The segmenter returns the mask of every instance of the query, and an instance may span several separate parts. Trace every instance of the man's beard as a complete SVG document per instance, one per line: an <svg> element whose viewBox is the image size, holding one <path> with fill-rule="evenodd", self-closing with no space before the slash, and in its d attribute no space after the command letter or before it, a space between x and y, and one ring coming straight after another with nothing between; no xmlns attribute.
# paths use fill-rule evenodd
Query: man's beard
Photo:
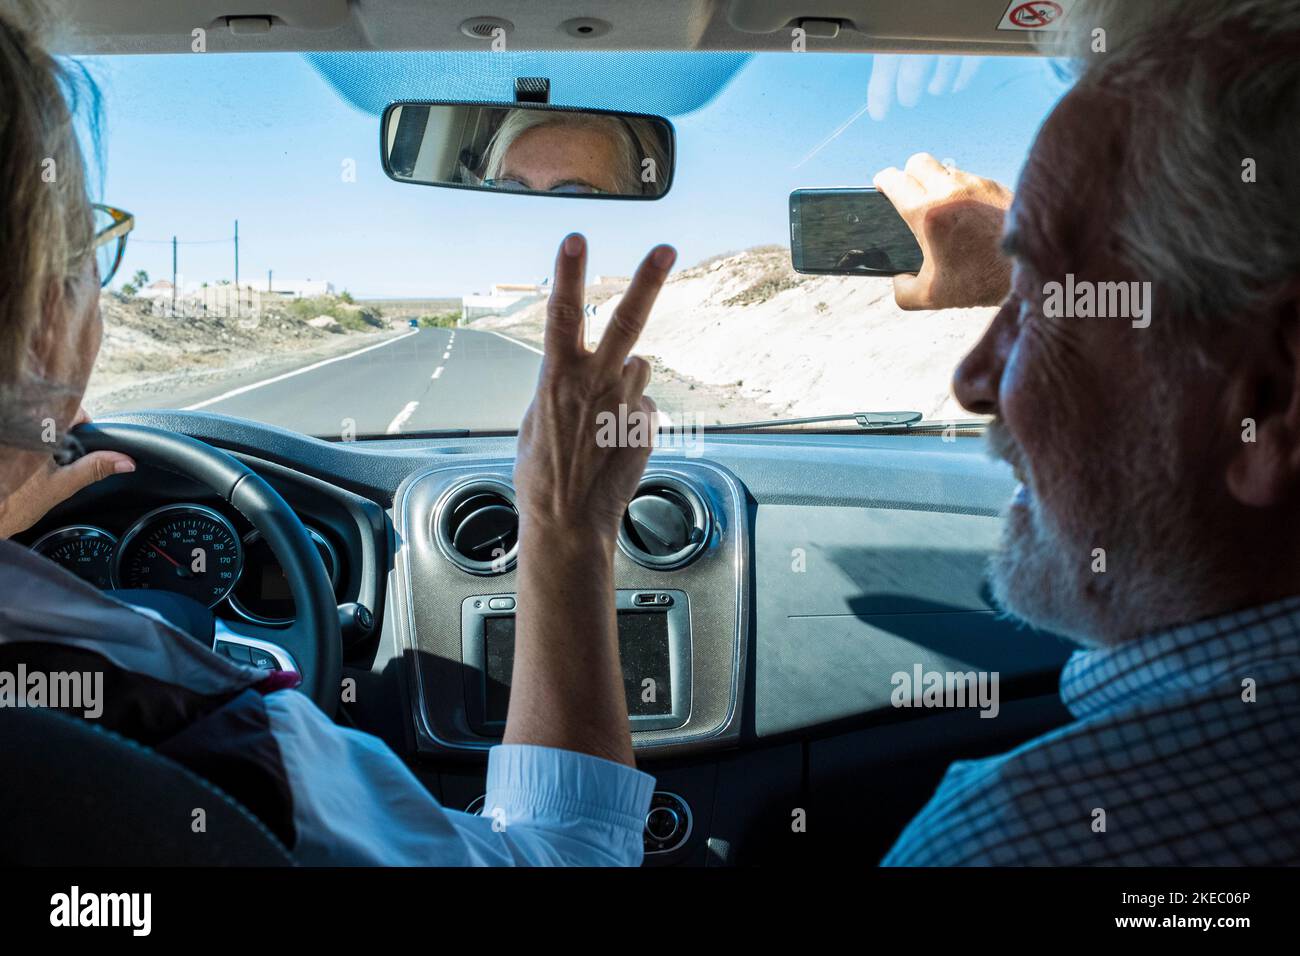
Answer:
<svg viewBox="0 0 1300 956"><path fill-rule="evenodd" d="M1184 621L1194 612L1211 557L1196 536L1197 518L1186 472L1180 472L1176 457L1157 428L1131 430L1130 442L1117 441L1115 448L1085 450L1064 441L1053 451L1061 457L1052 466L1071 483L1067 492L1056 489L1051 511L1038 495L1036 475L1005 427L995 420L986 433L991 456L1011 462L1025 486L1005 515L1001 544L989 563L993 597L1001 609L1033 626L1091 646L1117 644Z"/></svg>

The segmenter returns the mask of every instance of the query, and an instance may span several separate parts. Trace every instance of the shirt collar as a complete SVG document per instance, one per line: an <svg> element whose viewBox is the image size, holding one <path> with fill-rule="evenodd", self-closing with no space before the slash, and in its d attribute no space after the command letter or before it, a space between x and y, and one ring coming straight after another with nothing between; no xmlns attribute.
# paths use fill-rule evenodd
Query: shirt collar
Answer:
<svg viewBox="0 0 1300 956"><path fill-rule="evenodd" d="M1235 685L1250 675L1248 665L1281 657L1300 656L1300 594L1261 606L1234 612L1166 630L1121 645L1076 652L1067 663L1061 675L1060 691L1063 704L1078 719L1167 694L1202 690L1231 678Z"/></svg>

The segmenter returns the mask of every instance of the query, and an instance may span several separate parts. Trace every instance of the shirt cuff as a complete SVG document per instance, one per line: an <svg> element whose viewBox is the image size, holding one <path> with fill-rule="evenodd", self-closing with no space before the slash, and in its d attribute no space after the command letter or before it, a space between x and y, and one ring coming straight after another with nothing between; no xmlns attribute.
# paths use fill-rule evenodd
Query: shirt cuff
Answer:
<svg viewBox="0 0 1300 956"><path fill-rule="evenodd" d="M639 840L654 790L655 777L622 764L587 754L537 745L502 744L492 747L489 757L485 806L503 808L512 822L572 822L577 818L600 824L622 827L635 832Z"/></svg>

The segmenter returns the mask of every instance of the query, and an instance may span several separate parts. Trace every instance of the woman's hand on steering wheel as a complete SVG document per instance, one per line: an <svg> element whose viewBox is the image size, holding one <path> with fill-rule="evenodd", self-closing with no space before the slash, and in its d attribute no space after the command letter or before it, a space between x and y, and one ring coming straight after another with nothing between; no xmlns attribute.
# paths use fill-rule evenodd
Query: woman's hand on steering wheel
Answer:
<svg viewBox="0 0 1300 956"><path fill-rule="evenodd" d="M40 468L10 494L0 500L0 538L7 538L33 527L52 509L84 488L114 474L130 473L135 470L135 463L129 456L117 451L102 450L89 453L66 465L58 465L52 455L44 467ZM91 422L90 416L82 407L73 422L73 426Z"/></svg>

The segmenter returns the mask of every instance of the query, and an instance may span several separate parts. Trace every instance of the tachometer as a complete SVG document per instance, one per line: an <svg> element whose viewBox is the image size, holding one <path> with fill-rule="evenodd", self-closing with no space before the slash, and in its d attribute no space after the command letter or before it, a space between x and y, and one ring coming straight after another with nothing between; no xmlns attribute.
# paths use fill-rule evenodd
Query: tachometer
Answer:
<svg viewBox="0 0 1300 956"><path fill-rule="evenodd" d="M214 510L198 505L168 505L150 512L139 519L124 535L117 553L115 579L119 588L162 589L184 594L211 608L228 595L239 579L243 562L243 549L235 529L226 518Z"/></svg>
<svg viewBox="0 0 1300 956"><path fill-rule="evenodd" d="M32 550L50 559L89 583L101 589L112 588L111 576L114 556L118 542L114 536L100 528L86 525L59 528L43 536L32 545Z"/></svg>

